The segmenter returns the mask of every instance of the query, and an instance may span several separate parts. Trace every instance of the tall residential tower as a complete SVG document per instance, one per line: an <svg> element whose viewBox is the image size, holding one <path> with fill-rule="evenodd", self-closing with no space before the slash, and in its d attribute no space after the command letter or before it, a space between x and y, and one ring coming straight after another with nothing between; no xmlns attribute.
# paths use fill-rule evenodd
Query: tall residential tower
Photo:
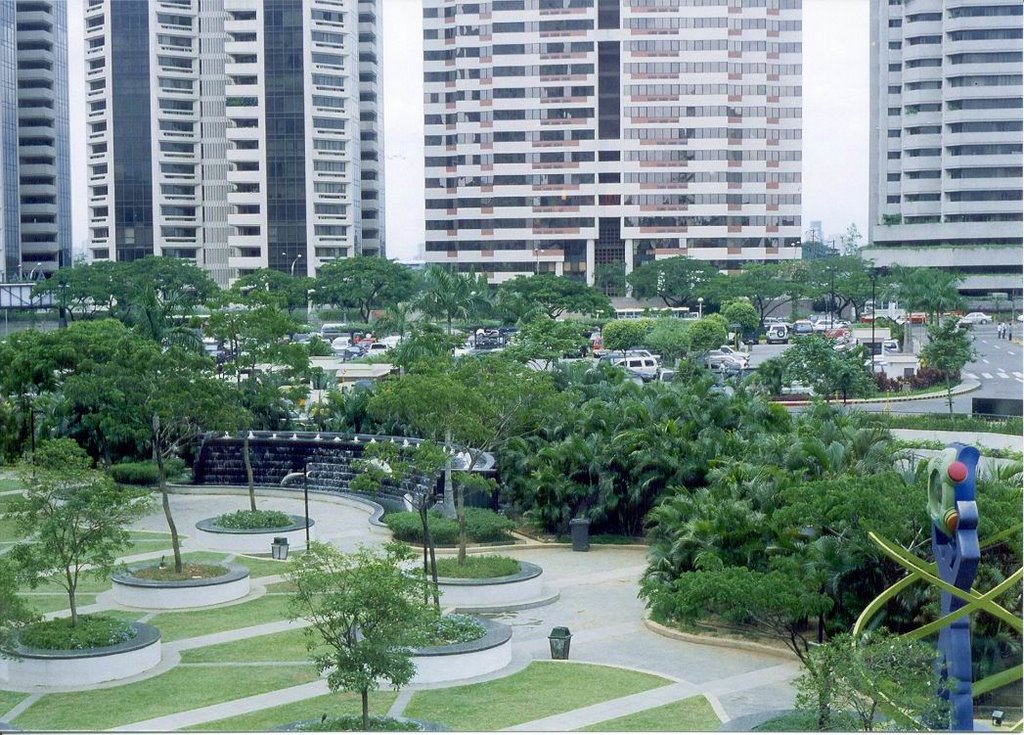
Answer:
<svg viewBox="0 0 1024 735"><path fill-rule="evenodd" d="M936 266L957 270L966 277L960 288L966 296L980 298L994 292L1020 295L1022 283L1022 118L1022 3L1018 0L890 0L872 3L870 246L864 253L878 265Z"/></svg>
<svg viewBox="0 0 1024 735"><path fill-rule="evenodd" d="M48 274L71 262L70 172L67 78L67 7L62 0L19 0L2 3L0 10L0 169L0 281L43 273Z"/></svg>
<svg viewBox="0 0 1024 735"><path fill-rule="evenodd" d="M801 0L428 0L424 2L426 217L426 260L489 274L492 283L535 272L554 272L594 282L596 270L607 264L627 271L652 259L683 255L709 261L726 271L744 262L799 258L801 234Z"/></svg>
<svg viewBox="0 0 1024 735"><path fill-rule="evenodd" d="M90 257L94 260L130 260L150 254L193 259L222 284L261 267L312 276L321 263L358 254L383 254L383 199L378 195L381 142L378 134L377 0L86 0L86 62Z"/></svg>

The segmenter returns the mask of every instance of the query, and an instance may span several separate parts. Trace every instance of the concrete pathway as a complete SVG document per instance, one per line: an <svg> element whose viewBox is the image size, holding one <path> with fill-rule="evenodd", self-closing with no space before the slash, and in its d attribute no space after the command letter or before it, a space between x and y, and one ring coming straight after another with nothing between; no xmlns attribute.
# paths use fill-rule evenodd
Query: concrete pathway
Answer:
<svg viewBox="0 0 1024 735"><path fill-rule="evenodd" d="M528 666L532 661L549 659L547 635L554 626L568 625L573 635L570 654L572 661L617 666L659 675L675 683L664 687L516 726L515 730L568 730L627 715L699 694L706 695L721 719L792 706L793 692L789 682L800 672L797 662L789 658L664 638L644 627L645 604L637 596L639 578L646 566L644 549L594 545L589 553L574 553L566 546L532 544L501 552L543 566L547 587L560 591L560 599L544 607L490 616L513 627L513 662L500 672L455 683L459 685L505 677ZM327 694L326 681L318 681L120 726L119 731L172 731ZM327 503L311 509L317 520L317 533L344 548L383 543L385 537L369 532L365 512ZM165 643L161 666L136 678L149 678L179 664L182 651L305 627L303 622L280 621ZM171 496L182 529L197 520L236 508L242 498L219 496ZM388 714L400 715L417 690L443 688L452 685L410 686L401 692ZM298 511L302 500L267 498L266 507L292 512ZM163 516L156 513L144 520L140 527L158 530ZM279 575L252 580L259 595L265 586L281 579ZM0 719L13 719L32 704L26 701ZM112 688L127 682L113 682L93 688ZM159 557L158 553L136 555L139 559Z"/></svg>

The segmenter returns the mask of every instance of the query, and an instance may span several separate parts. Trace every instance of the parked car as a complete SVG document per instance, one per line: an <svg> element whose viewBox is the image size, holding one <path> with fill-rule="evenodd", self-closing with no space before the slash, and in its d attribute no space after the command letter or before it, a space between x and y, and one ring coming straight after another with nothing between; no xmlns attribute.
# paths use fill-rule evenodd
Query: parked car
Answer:
<svg viewBox="0 0 1024 735"><path fill-rule="evenodd" d="M711 350L706 357L708 367L713 370L730 370L741 371L747 367L747 361L736 355L724 353L718 350Z"/></svg>
<svg viewBox="0 0 1024 735"><path fill-rule="evenodd" d="M371 342L363 348L363 354L371 357L386 354L389 350L388 345L382 342Z"/></svg>
<svg viewBox="0 0 1024 735"><path fill-rule="evenodd" d="M793 323L793 333L800 336L804 336L812 334L814 330L814 326L812 322L808 320L798 320Z"/></svg>
<svg viewBox="0 0 1024 735"><path fill-rule="evenodd" d="M971 312L962 317L959 321L959 323L965 323L973 325L980 324L988 324L992 323L992 318L988 315L982 312Z"/></svg>
<svg viewBox="0 0 1024 735"><path fill-rule="evenodd" d="M657 377L659 371L661 366L656 358L652 356L638 356L609 354L601 358L613 365L622 367L631 373L633 373L640 377L651 378Z"/></svg>
<svg viewBox="0 0 1024 735"><path fill-rule="evenodd" d="M723 354L730 355L742 362L745 367L749 360L749 353L741 352L735 349L730 345L722 345L716 352Z"/></svg>
<svg viewBox="0 0 1024 735"><path fill-rule="evenodd" d="M768 326L766 333L766 340L768 344L783 344L788 343L790 334L790 327L784 323L774 323Z"/></svg>

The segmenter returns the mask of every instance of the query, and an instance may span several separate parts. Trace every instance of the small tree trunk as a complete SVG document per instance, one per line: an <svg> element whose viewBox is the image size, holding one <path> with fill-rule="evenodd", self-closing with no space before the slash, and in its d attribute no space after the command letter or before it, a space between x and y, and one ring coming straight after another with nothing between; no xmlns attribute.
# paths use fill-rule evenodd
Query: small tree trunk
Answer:
<svg viewBox="0 0 1024 735"><path fill-rule="evenodd" d="M249 438L247 432L243 440L243 456L247 479L250 505L250 509L254 512L257 510L254 489L253 472L251 460Z"/></svg>
<svg viewBox="0 0 1024 735"><path fill-rule="evenodd" d="M423 563L424 579L430 579L430 570L428 554L429 524L425 496L419 504L418 509L421 521L423 536ZM429 590L424 588L424 603L429 605L430 599L430 595Z"/></svg>
<svg viewBox="0 0 1024 735"><path fill-rule="evenodd" d="M954 416L953 415L953 404L952 383L947 376L946 382L947 388L947 397L950 417Z"/></svg>
<svg viewBox="0 0 1024 735"><path fill-rule="evenodd" d="M171 536L171 540L175 563L175 572L180 574L183 568L181 556L180 541L175 523L171 512L166 481L166 470L159 442L159 416L154 414L152 420L153 457L157 464L162 506Z"/></svg>
<svg viewBox="0 0 1024 735"><path fill-rule="evenodd" d="M76 601L76 581L71 574L70 569L66 569L67 591L69 602L69 607L71 611L71 627L76 627L78 623L78 617Z"/></svg>
<svg viewBox="0 0 1024 735"><path fill-rule="evenodd" d="M368 699L368 688L364 687L361 691L362 717L363 730L368 732L369 728Z"/></svg>
<svg viewBox="0 0 1024 735"><path fill-rule="evenodd" d="M440 612L440 606L437 569L434 543L428 527L427 531L426 542L429 552L431 584L432 594L435 608Z"/></svg>
<svg viewBox="0 0 1024 735"><path fill-rule="evenodd" d="M453 492L451 467L450 462L445 466L444 473L444 484L443 499L441 513L445 518L452 519L456 517L456 512ZM450 452L452 448L452 434L451 429L445 429L445 449Z"/></svg>
<svg viewBox="0 0 1024 735"><path fill-rule="evenodd" d="M456 491L456 504L459 534L459 545L457 562L460 566L465 564L467 543L466 524L464 502L464 497L465 493L461 482Z"/></svg>

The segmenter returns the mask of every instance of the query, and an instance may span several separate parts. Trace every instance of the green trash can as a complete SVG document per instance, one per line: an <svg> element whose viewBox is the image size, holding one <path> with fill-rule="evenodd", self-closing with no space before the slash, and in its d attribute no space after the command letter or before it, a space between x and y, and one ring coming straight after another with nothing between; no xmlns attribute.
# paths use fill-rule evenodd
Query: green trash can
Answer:
<svg viewBox="0 0 1024 735"><path fill-rule="evenodd" d="M554 627L548 637L551 659L556 660L568 660L572 635L567 627Z"/></svg>
<svg viewBox="0 0 1024 735"><path fill-rule="evenodd" d="M589 530L590 520L585 518L574 518L569 522L573 552L584 552L589 551Z"/></svg>

